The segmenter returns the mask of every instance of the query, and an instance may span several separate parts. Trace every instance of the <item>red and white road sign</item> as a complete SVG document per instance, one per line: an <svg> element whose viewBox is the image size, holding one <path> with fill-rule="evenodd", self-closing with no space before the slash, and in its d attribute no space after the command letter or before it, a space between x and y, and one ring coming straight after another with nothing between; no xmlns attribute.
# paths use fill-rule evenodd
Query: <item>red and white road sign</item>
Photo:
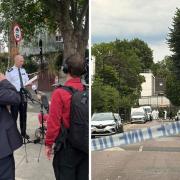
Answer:
<svg viewBox="0 0 180 180"><path fill-rule="evenodd" d="M22 39L22 34L20 26L17 24L15 24L13 28L13 32L14 36L16 42L20 42Z"/></svg>

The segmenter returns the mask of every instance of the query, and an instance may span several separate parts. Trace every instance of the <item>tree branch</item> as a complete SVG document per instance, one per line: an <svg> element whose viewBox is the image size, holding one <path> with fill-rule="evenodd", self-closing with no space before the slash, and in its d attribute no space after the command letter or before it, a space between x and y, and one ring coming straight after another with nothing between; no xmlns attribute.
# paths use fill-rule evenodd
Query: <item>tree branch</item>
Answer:
<svg viewBox="0 0 180 180"><path fill-rule="evenodd" d="M89 7L89 0L85 0L85 2L83 6L82 10L78 19L78 29L81 29L83 22L83 20L86 14Z"/></svg>
<svg viewBox="0 0 180 180"><path fill-rule="evenodd" d="M62 24L60 25L62 25L62 29L60 30L65 31L72 31L73 29L71 20L69 11L70 5L70 0L61 0L61 4L60 9L61 16L60 20Z"/></svg>
<svg viewBox="0 0 180 180"><path fill-rule="evenodd" d="M87 40L88 40L89 34L89 9L88 7L86 14L85 24L83 32L83 37Z"/></svg>
<svg viewBox="0 0 180 180"><path fill-rule="evenodd" d="M77 9L76 5L78 5L73 1L75 0L70 0L71 8L71 14L70 12L71 18L75 29L77 25L77 17L76 19L77 15ZM76 0L76 2L77 2L77 1Z"/></svg>

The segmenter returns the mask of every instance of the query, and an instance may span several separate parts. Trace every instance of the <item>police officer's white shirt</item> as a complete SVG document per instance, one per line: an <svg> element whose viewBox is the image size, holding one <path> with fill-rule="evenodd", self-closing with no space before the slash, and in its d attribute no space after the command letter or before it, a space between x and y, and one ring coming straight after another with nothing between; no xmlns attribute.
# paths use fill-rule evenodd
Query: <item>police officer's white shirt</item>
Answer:
<svg viewBox="0 0 180 180"><path fill-rule="evenodd" d="M14 85L18 92L20 91L21 86L19 74L18 68L15 66L13 66L13 67L6 71L6 77L9 82ZM20 68L20 72L22 77L23 84L25 87L25 85L29 80L29 78L24 68Z"/></svg>

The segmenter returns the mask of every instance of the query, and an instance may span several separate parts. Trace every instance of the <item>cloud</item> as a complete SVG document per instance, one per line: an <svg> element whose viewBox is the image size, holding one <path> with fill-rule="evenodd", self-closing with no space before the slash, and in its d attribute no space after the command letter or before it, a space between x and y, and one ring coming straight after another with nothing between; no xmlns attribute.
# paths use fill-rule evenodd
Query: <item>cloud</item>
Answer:
<svg viewBox="0 0 180 180"><path fill-rule="evenodd" d="M92 8L91 17L91 21L92 43L96 42L109 41L115 40L116 38L121 39L131 39L137 37L147 42L153 48L155 61L159 60L158 57L163 57L169 53L165 40L167 38L167 34L169 30L168 27L171 27L172 22L172 18L176 10L176 7L180 7L180 1L176 0L150 0L152 1L144 0L110 0L112 1L106 0L92 0L91 10ZM158 47L163 51L157 51ZM165 49L161 48L164 47Z"/></svg>
<svg viewBox="0 0 180 180"><path fill-rule="evenodd" d="M170 55L173 53L171 52L170 51L167 44L165 43L167 42L159 41L161 42L156 42L152 44L150 43L149 42L149 47L154 50L153 51L154 61L156 62L161 61L166 55Z"/></svg>

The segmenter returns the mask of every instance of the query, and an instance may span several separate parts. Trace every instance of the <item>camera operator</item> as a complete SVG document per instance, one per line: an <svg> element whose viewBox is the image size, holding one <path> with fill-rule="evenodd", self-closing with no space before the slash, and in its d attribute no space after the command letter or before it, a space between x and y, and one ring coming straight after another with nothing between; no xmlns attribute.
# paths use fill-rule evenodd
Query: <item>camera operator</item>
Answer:
<svg viewBox="0 0 180 180"><path fill-rule="evenodd" d="M47 124L47 130L45 142L46 147L46 154L49 160L52 154L52 146L55 142L58 136L63 134L64 128L69 130L70 126L70 113L71 99L72 95L65 90L61 88L57 88L52 95L50 109L49 116ZM85 153L73 147L70 142L65 140L66 142L66 147L64 143L59 150L55 152L53 163L54 172L57 180L88 180L88 154ZM71 55L65 62L63 71L67 74L66 79L65 86L69 86L77 90L82 91L84 90L84 88L80 78L84 70L84 62L79 55Z"/></svg>
<svg viewBox="0 0 180 180"><path fill-rule="evenodd" d="M17 128L16 124L12 118L12 117L9 112L8 106L11 105L18 105L20 102L20 97L16 90L14 86L6 80L4 75L0 73L0 179L3 180L15 180L15 164L14 160L13 151L19 148L22 144L22 138Z"/></svg>
<svg viewBox="0 0 180 180"><path fill-rule="evenodd" d="M7 80L13 84L19 93L21 97L21 101L20 105L15 105L11 106L11 112L14 120L17 122L18 115L18 111L20 115L20 126L21 134L25 139L29 139L29 135L26 134L26 130L27 112L27 98L25 94L22 91L25 85L29 79L27 74L24 68L22 68L23 64L24 64L24 60L23 56L19 55L16 55L14 58L14 66L8 70L7 69L6 76Z"/></svg>

